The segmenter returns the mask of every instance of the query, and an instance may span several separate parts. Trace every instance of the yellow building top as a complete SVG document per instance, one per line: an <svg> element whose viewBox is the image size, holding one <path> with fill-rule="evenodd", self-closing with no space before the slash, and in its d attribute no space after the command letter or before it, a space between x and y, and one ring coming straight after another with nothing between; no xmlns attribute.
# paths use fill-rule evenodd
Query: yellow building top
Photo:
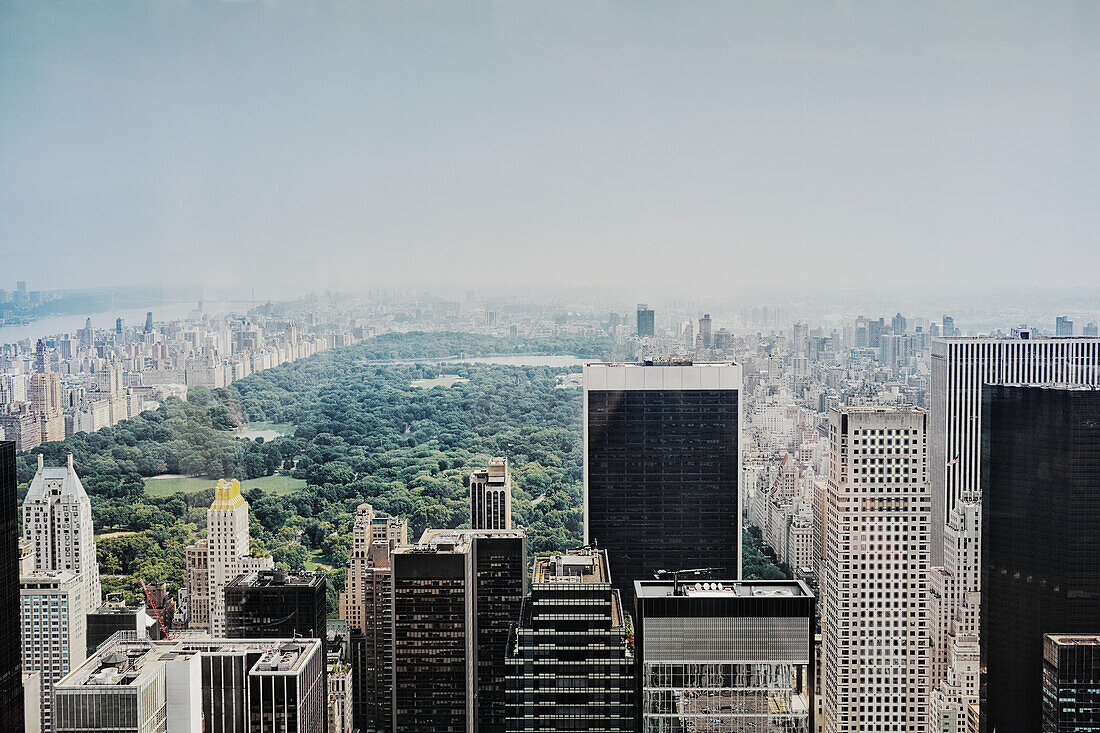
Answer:
<svg viewBox="0 0 1100 733"><path fill-rule="evenodd" d="M239 481L235 479L228 481L223 479L218 481L215 487L215 497L210 507L212 511L230 511L242 506L246 503L241 494Z"/></svg>

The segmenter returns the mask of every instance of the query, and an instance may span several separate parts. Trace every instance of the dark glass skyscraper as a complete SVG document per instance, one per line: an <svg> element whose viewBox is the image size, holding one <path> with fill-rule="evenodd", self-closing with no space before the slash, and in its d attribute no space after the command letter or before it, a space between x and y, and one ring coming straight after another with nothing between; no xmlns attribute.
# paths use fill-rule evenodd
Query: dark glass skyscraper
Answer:
<svg viewBox="0 0 1100 733"><path fill-rule="evenodd" d="M327 610L327 584L325 575L309 572L291 573L281 570L251 572L240 576L225 586L226 638L260 639L265 638L326 638Z"/></svg>
<svg viewBox="0 0 1100 733"><path fill-rule="evenodd" d="M1096 529L1100 514L1100 390L1077 387L986 386L982 390L982 570L981 655L985 672L982 711L982 730L1008 733L1040 731L1042 724L1044 634L1096 633L1100 615L1100 533Z"/></svg>
<svg viewBox="0 0 1100 733"><path fill-rule="evenodd" d="M1100 733L1100 634L1085 634L1073 635L1047 634L1044 641L1043 680L1043 733Z"/></svg>
<svg viewBox="0 0 1100 733"><path fill-rule="evenodd" d="M654 336L655 330L654 325L654 311L645 304L639 304L637 307L637 336L650 337Z"/></svg>
<svg viewBox="0 0 1100 733"><path fill-rule="evenodd" d="M655 571L710 567L720 568L719 576L737 578L740 574L740 445L739 438L741 367L734 363L697 364L687 361L639 364L591 364L584 366L584 493L585 543L608 551L612 580L626 604L632 602L635 580L652 579Z"/></svg>
<svg viewBox="0 0 1100 733"><path fill-rule="evenodd" d="M19 529L17 505L15 443L10 441L0 441L0 731L23 731L24 720L21 653L19 546Z"/></svg>

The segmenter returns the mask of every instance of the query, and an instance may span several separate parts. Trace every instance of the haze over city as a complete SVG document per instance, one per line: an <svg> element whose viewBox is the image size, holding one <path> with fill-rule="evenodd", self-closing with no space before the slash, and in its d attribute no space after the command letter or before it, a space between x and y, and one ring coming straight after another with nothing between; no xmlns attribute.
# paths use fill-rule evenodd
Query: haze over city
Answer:
<svg viewBox="0 0 1100 733"><path fill-rule="evenodd" d="M189 284L260 288L275 295L372 286L440 287L498 277L513 286L654 286L719 296L738 288L1043 287L1092 286L1100 259L1096 172L1100 165L1100 7L1092 3L517 3L157 2L135 7L116 3L4 3L0 12L0 252L12 277L40 276L43 288Z"/></svg>

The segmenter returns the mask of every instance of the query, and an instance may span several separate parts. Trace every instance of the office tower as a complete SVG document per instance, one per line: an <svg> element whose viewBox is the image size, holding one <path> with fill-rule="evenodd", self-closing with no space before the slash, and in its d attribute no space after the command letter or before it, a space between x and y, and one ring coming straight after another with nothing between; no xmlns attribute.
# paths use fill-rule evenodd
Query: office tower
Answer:
<svg viewBox="0 0 1100 733"><path fill-rule="evenodd" d="M508 732L549 733L563 730L606 731L634 731L634 653L630 618L610 580L606 551L585 547L560 555L535 558L530 594L524 599L516 628L506 649L508 709L505 728ZM551 683L560 679L570 681L566 687Z"/></svg>
<svg viewBox="0 0 1100 733"><path fill-rule="evenodd" d="M375 513L371 505L364 503L357 507L344 592L339 595L340 618L348 623L350 635L354 715L355 728L365 732L390 731L392 726L392 611L390 585L391 579L391 550L407 544L407 521Z"/></svg>
<svg viewBox="0 0 1100 733"><path fill-rule="evenodd" d="M505 649L510 625L518 618L526 583L526 538L521 530L428 530L417 545L395 549L392 557L393 619L393 714L395 731L503 731L507 705L505 685Z"/></svg>
<svg viewBox="0 0 1100 733"><path fill-rule="evenodd" d="M1045 634L1044 639L1043 672L1043 722L1042 733L1100 733L1100 634Z"/></svg>
<svg viewBox="0 0 1100 733"><path fill-rule="evenodd" d="M23 506L23 538L34 546L35 570L68 571L79 576L86 588L82 598L86 609L98 607L102 600L90 500L74 468L73 457L69 453L65 467L44 467L43 456L39 454L37 471L30 484Z"/></svg>
<svg viewBox="0 0 1100 733"><path fill-rule="evenodd" d="M472 529L511 529L511 490L510 475L506 458L494 457L489 460L487 469L475 471L469 476L470 496L470 521Z"/></svg>
<svg viewBox="0 0 1100 733"><path fill-rule="evenodd" d="M351 651L349 643L349 629L346 623L341 620L330 620L327 626L328 632L325 648L326 654L327 700L327 733L352 733L356 728L354 724L354 704L353 671L351 663Z"/></svg>
<svg viewBox="0 0 1100 733"><path fill-rule="evenodd" d="M269 638L326 638L327 606L327 583L325 574L306 571L291 573L281 569L251 571L237 577L225 585L225 637L254 639Z"/></svg>
<svg viewBox="0 0 1100 733"><path fill-rule="evenodd" d="M703 315L699 320L699 324L698 341L701 348L711 348L712 344L712 321L709 313Z"/></svg>
<svg viewBox="0 0 1100 733"><path fill-rule="evenodd" d="M120 317L116 318L115 330L116 334L121 335L123 332L123 319Z"/></svg>
<svg viewBox="0 0 1100 733"><path fill-rule="evenodd" d="M32 374L28 388L28 401L39 422L40 435L42 442L50 442L65 439L65 419L62 406L62 394L60 376L56 373L48 372Z"/></svg>
<svg viewBox="0 0 1100 733"><path fill-rule="evenodd" d="M138 637L159 638L161 630L154 619L147 613L144 605L125 606L121 594L109 593L104 605L89 610L86 615L86 654L89 658L106 640L118 631L130 631L136 633Z"/></svg>
<svg viewBox="0 0 1100 733"><path fill-rule="evenodd" d="M907 320L898 312L893 318L891 324L893 335L904 335L907 330Z"/></svg>
<svg viewBox="0 0 1100 733"><path fill-rule="evenodd" d="M640 733L664 733L668 731L744 731L809 733L812 728L814 664L814 597L802 581L688 581L676 578L667 580L640 580L635 582L635 636L638 677L637 681L638 723Z"/></svg>
<svg viewBox="0 0 1100 733"><path fill-rule="evenodd" d="M77 334L82 348L91 349L94 344L94 331L90 317L86 319L85 328L77 330Z"/></svg>
<svg viewBox="0 0 1100 733"><path fill-rule="evenodd" d="M587 364L584 368L584 501L585 543L608 551L613 583L626 603L630 600L635 580L652 578L655 571L710 567L731 578L740 574L740 414L741 365L733 363L693 364L689 361L638 364Z"/></svg>
<svg viewBox="0 0 1100 733"><path fill-rule="evenodd" d="M148 334L153 332L153 316L152 312L147 312L144 329L144 332Z"/></svg>
<svg viewBox="0 0 1100 733"><path fill-rule="evenodd" d="M946 338L955 337L959 335L956 329L953 317L946 315L944 315L942 319L942 337Z"/></svg>
<svg viewBox="0 0 1100 733"><path fill-rule="evenodd" d="M928 655L927 651L930 501L927 464L927 412L911 407L848 407L834 407L829 415L830 465L828 478L822 620L826 730L832 733L852 733L869 730L923 732L926 723L928 688Z"/></svg>
<svg viewBox="0 0 1100 733"><path fill-rule="evenodd" d="M806 356L808 348L808 324L800 322L793 325L792 334L792 353L797 356Z"/></svg>
<svg viewBox="0 0 1100 733"><path fill-rule="evenodd" d="M982 391L982 551L981 651L986 693L981 707L983 730L1010 733L1041 729L1043 634L1096 633L1100 615L1100 533L1095 530L1100 507L1100 389L1056 386L990 386Z"/></svg>
<svg viewBox="0 0 1100 733"><path fill-rule="evenodd" d="M43 733L52 733L52 697L54 684L82 662L86 656L85 619L87 611L86 596L87 589L82 576L67 570L35 570L20 579L20 617L23 645L22 664L24 672L38 672L40 676L41 706L40 726Z"/></svg>
<svg viewBox="0 0 1100 733"><path fill-rule="evenodd" d="M56 685L56 733L85 733L103 730L140 733L325 733L324 647L320 639L277 639L258 641L235 639L192 639L152 641L122 632L111 639L101 650Z"/></svg>
<svg viewBox="0 0 1100 733"><path fill-rule="evenodd" d="M1059 337L1073 336L1074 323L1065 316L1058 316L1056 319L1055 335Z"/></svg>
<svg viewBox="0 0 1100 733"><path fill-rule="evenodd" d="M220 480L215 487L215 497L207 513L207 537L188 547L185 552L189 596L190 628L208 628L214 637L225 636L225 585L239 575L261 570L271 570L274 566L270 556L254 557L250 553L248 504L241 494L239 481L234 479L230 481Z"/></svg>
<svg viewBox="0 0 1100 733"><path fill-rule="evenodd" d="M1091 321L1083 327L1083 335L1087 337L1097 337L1100 333L1100 329L1095 321Z"/></svg>
<svg viewBox="0 0 1100 733"><path fill-rule="evenodd" d="M22 669L20 610L20 563L17 491L16 451L14 441L0 441L0 731L21 731L24 712Z"/></svg>
<svg viewBox="0 0 1100 733"><path fill-rule="evenodd" d="M49 357L43 340L39 339L36 344L35 357L35 372L40 374L49 371Z"/></svg>
<svg viewBox="0 0 1100 733"><path fill-rule="evenodd" d="M645 304L639 304L637 307L637 335L641 337L653 337L655 333L654 322L654 311Z"/></svg>

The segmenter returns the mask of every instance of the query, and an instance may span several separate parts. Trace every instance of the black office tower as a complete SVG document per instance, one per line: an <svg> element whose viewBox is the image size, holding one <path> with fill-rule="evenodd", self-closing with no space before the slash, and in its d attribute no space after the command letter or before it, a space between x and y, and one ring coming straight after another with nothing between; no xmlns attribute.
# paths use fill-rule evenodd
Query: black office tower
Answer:
<svg viewBox="0 0 1100 733"><path fill-rule="evenodd" d="M0 730L19 732L24 731L24 718L20 613L19 530L17 505L15 443L10 441L0 441Z"/></svg>
<svg viewBox="0 0 1100 733"><path fill-rule="evenodd" d="M1095 633L1100 622L1100 438L1100 391L1091 388L1002 386L985 386L982 391L982 546L981 665L984 670L982 716L982 729L991 733L1029 733L1042 730L1044 634Z"/></svg>
<svg viewBox="0 0 1100 733"><path fill-rule="evenodd" d="M1100 733L1100 634L1047 634L1044 641L1043 680L1043 733Z"/></svg>
<svg viewBox="0 0 1100 733"><path fill-rule="evenodd" d="M225 585L226 638L260 639L265 638L315 638L325 640L327 635L327 586L325 574L311 572L291 573L281 570L267 570L246 573Z"/></svg>
<svg viewBox="0 0 1100 733"><path fill-rule="evenodd" d="M718 577L740 577L739 430L741 367L734 363L694 364L687 360L639 364L591 364L584 366L584 497L585 543L608 551L612 579L625 604L633 601L634 581L651 579L658 569L719 568Z"/></svg>
<svg viewBox="0 0 1100 733"><path fill-rule="evenodd" d="M655 332L654 321L654 311L645 304L639 304L637 307L637 335L641 337L653 337Z"/></svg>

